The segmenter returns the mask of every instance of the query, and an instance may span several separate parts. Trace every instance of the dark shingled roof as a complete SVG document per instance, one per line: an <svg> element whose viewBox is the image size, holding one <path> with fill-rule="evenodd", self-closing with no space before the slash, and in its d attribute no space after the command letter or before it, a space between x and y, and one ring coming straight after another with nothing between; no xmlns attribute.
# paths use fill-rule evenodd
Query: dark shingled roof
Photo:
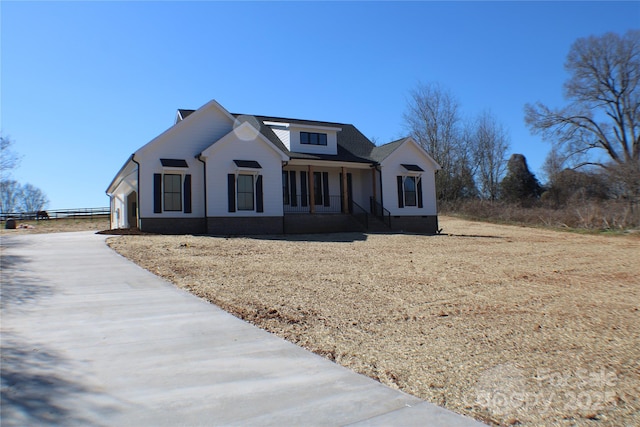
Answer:
<svg viewBox="0 0 640 427"><path fill-rule="evenodd" d="M423 170L420 166L413 164L401 164L407 171L418 172L424 172L424 168Z"/></svg>
<svg viewBox="0 0 640 427"><path fill-rule="evenodd" d="M188 168L188 165L185 159L169 159L161 158L160 160L163 167L171 167Z"/></svg>
<svg viewBox="0 0 640 427"><path fill-rule="evenodd" d="M390 155L394 151L407 140L407 138L403 138L377 147L374 148L371 156L376 162L380 162Z"/></svg>
<svg viewBox="0 0 640 427"><path fill-rule="evenodd" d="M184 109L178 109L178 111L183 120L184 119L195 111L196 110Z"/></svg>
<svg viewBox="0 0 640 427"><path fill-rule="evenodd" d="M308 120L258 115L251 115L230 113L239 123L250 122L261 134L292 159L300 159L334 161L362 163L376 164L383 160L400 145L404 142L406 138L377 147L353 125L343 123ZM278 122L299 125L333 127L342 129L337 134L337 154L333 155L327 154L317 154L290 152L270 126L265 125L265 122ZM183 119L196 110L178 109L179 113Z"/></svg>
<svg viewBox="0 0 640 427"><path fill-rule="evenodd" d="M261 169L262 167L259 162L258 162L254 160L234 160L234 162L238 167L247 168Z"/></svg>
<svg viewBox="0 0 640 427"><path fill-rule="evenodd" d="M354 126L350 124L339 123L266 116L251 116L247 115L233 114L233 116L240 120L245 120L249 117L256 119L259 123L261 133L293 159L305 159L350 162L367 163L373 164L377 162L371 157L372 151L377 147ZM338 149L336 155L322 154L315 154L290 152L269 126L264 125L264 122L279 122L299 125L320 126L341 128L342 130L337 133L337 141Z"/></svg>
<svg viewBox="0 0 640 427"><path fill-rule="evenodd" d="M232 114L240 124L249 121L253 126L258 128L259 132L286 154L289 155L290 153L286 146L283 143L277 136L270 127L264 124L263 120L262 120L255 116L250 115L236 114Z"/></svg>

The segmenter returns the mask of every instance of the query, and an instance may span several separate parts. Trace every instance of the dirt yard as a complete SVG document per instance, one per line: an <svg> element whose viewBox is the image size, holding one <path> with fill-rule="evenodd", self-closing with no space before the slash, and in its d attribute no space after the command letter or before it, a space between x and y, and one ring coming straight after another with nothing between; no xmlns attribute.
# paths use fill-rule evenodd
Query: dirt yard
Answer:
<svg viewBox="0 0 640 427"><path fill-rule="evenodd" d="M592 235L466 221L448 217L439 218L446 235L437 236L366 234L360 233L257 238L228 238L181 236L121 236L108 239L111 247L149 270L263 328L365 375L447 408L491 424L534 426L640 426L640 237Z"/></svg>

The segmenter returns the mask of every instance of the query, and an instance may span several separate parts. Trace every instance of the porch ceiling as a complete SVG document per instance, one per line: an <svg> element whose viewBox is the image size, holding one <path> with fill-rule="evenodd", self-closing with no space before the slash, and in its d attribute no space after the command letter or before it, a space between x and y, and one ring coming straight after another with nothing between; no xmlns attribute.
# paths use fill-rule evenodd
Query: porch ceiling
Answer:
<svg viewBox="0 0 640 427"><path fill-rule="evenodd" d="M302 159L292 159L286 163L290 166L314 166L330 168L339 168L344 167L350 169L371 169L374 165L371 163L343 162L339 161L319 160Z"/></svg>

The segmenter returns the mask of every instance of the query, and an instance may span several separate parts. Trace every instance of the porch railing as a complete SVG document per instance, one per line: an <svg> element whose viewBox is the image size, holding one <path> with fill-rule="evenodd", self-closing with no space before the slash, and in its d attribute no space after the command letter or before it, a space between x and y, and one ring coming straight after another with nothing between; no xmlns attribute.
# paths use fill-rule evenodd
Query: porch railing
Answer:
<svg viewBox="0 0 640 427"><path fill-rule="evenodd" d="M375 201L372 196L370 199L370 212L376 217L389 227L391 227L391 215L389 211L385 208L376 200Z"/></svg>
<svg viewBox="0 0 640 427"><path fill-rule="evenodd" d="M351 215L367 229L369 228L369 213L363 208L355 202L352 201L351 204L352 208Z"/></svg>
<svg viewBox="0 0 640 427"><path fill-rule="evenodd" d="M18 220L60 219L61 218L87 218L91 219L108 217L110 214L110 207L99 207L97 208L83 208L54 210L44 210L29 212L0 212L0 220L4 221L10 218Z"/></svg>
<svg viewBox="0 0 640 427"><path fill-rule="evenodd" d="M328 195L330 196L317 197L315 201L315 213L342 213L342 201L340 196L336 196ZM284 213L309 213L311 205L308 195L304 197L299 195L293 198L290 197L284 200Z"/></svg>

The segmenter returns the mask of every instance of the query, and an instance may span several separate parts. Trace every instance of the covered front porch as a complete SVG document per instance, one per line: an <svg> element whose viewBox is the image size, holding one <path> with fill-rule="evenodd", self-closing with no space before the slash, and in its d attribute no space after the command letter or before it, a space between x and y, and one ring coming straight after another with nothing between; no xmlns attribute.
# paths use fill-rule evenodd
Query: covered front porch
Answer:
<svg viewBox="0 0 640 427"><path fill-rule="evenodd" d="M336 162L321 161L303 162L299 160L293 160L283 167L282 178L283 210L285 215L298 214L353 214L360 211L365 212L371 212L371 200L379 200L380 194L379 174L373 164L361 163L352 163L336 165Z"/></svg>
<svg viewBox="0 0 640 427"><path fill-rule="evenodd" d="M367 231L375 213L375 201L380 200L380 175L373 164L363 163L348 163L336 165L336 162L308 161L292 160L283 168L282 179L284 222L285 233L312 232L334 232Z"/></svg>

